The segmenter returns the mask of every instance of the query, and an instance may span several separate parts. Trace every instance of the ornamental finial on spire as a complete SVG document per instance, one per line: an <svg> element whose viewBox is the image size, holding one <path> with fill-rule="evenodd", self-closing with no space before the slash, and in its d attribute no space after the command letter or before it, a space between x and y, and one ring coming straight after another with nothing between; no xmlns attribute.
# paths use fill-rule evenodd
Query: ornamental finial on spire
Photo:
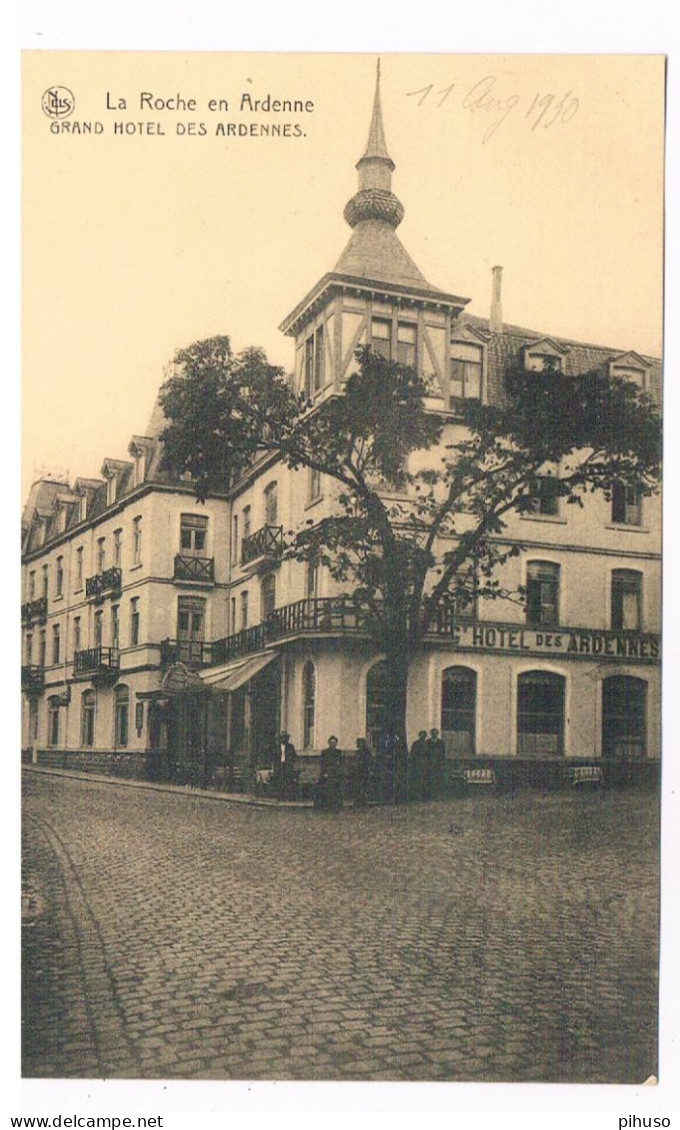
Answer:
<svg viewBox="0 0 680 1130"><path fill-rule="evenodd" d="M361 220L376 220L388 223L393 229L398 226L404 215L403 205L391 191L391 173L396 168L387 150L380 99L380 59L377 60L376 81L372 113L366 150L356 165L359 175L358 191L345 207L344 216L349 225L354 228Z"/></svg>

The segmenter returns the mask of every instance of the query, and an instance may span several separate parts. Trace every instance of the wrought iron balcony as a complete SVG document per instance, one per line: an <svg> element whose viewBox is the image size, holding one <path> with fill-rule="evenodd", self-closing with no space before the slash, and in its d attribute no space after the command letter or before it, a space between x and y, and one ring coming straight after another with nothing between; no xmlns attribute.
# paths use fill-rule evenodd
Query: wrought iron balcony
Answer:
<svg viewBox="0 0 680 1130"><path fill-rule="evenodd" d="M98 675L117 674L120 666L120 648L104 647L100 645L92 648L75 652L74 660L74 675Z"/></svg>
<svg viewBox="0 0 680 1130"><path fill-rule="evenodd" d="M22 690L29 694L39 694L44 690L45 680L44 666L29 664L27 665L22 665L21 674L21 680Z"/></svg>
<svg viewBox="0 0 680 1130"><path fill-rule="evenodd" d="M263 650L267 641L266 624L260 624L242 630L228 637L212 642L212 655L210 661L212 665L229 662L234 659Z"/></svg>
<svg viewBox="0 0 680 1130"><path fill-rule="evenodd" d="M115 596L120 596L122 589L122 570L118 567L112 567L104 571L86 579L86 597L101 600L108 594Z"/></svg>
<svg viewBox="0 0 680 1130"><path fill-rule="evenodd" d="M214 584L214 558L207 558L178 554L174 558L174 580L179 581L206 583Z"/></svg>
<svg viewBox="0 0 680 1130"><path fill-rule="evenodd" d="M41 623L45 622L47 615L47 596L43 596L25 603L21 605L21 617L22 623L30 623L34 621Z"/></svg>
<svg viewBox="0 0 680 1130"><path fill-rule="evenodd" d="M241 550L241 565L255 570L260 567L268 566L280 557L283 547L283 526L266 525L254 533L243 539Z"/></svg>

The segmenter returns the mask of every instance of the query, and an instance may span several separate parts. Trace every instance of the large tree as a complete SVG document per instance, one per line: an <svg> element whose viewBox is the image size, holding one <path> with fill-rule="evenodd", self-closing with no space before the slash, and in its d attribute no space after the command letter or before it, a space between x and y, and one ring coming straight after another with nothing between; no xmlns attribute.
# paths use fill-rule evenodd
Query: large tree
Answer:
<svg viewBox="0 0 680 1130"><path fill-rule="evenodd" d="M507 369L502 404L463 403L456 420L425 409L427 388L414 369L391 362L365 348L357 352L357 366L341 392L316 406L294 394L291 380L254 348L235 357L225 336L196 344L176 354L174 374L162 388L162 404L169 423L163 434L165 467L174 473L191 472L199 499L237 479L261 453L275 453L290 469L312 468L337 483L334 513L316 522L310 521L288 534L287 553L325 565L340 587L362 611L363 624L385 657L387 673L387 725L405 739L408 669L415 650L435 621L451 624L473 599L523 600L523 591L503 586L501 565L522 548L504 533L509 515L531 512L546 474L553 473L554 492L568 504L581 506L588 492L601 492L609 499L616 483L650 494L659 486L660 424L655 404L636 385L593 371L570 377L558 371L526 372L518 362Z"/></svg>

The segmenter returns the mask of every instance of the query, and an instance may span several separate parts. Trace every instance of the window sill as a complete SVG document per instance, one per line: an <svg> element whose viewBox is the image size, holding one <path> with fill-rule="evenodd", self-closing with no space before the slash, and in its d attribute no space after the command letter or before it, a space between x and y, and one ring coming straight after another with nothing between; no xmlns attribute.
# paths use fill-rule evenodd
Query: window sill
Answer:
<svg viewBox="0 0 680 1130"><path fill-rule="evenodd" d="M624 523L607 523L605 526L606 529L621 532L627 532L641 534L649 534L650 530L649 527L640 525Z"/></svg>
<svg viewBox="0 0 680 1130"><path fill-rule="evenodd" d="M320 494L314 498L307 501L303 508L305 512L317 505L324 500L324 495Z"/></svg>
<svg viewBox="0 0 680 1130"><path fill-rule="evenodd" d="M80 588L74 589L74 595L78 595L82 593L84 590L83 586L78 587Z"/></svg>
<svg viewBox="0 0 680 1130"><path fill-rule="evenodd" d="M567 524L567 519L558 515L557 516L537 514L526 514L520 515L521 521L533 521L541 523L565 525Z"/></svg>
<svg viewBox="0 0 680 1130"><path fill-rule="evenodd" d="M53 599L53 603L56 603L64 600L64 593L60 593L55 595L52 599Z"/></svg>
<svg viewBox="0 0 680 1130"><path fill-rule="evenodd" d="M129 571L132 572L132 571L136 571L142 568L143 564L142 562L138 562L129 567Z"/></svg>

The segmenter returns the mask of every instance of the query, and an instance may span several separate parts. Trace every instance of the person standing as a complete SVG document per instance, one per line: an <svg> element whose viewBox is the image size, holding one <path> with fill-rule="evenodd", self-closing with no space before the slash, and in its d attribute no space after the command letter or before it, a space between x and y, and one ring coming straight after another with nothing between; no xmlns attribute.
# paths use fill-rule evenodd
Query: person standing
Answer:
<svg viewBox="0 0 680 1130"><path fill-rule="evenodd" d="M409 795L411 799L418 800L426 799L427 794L428 772L428 760L429 748L426 730L420 730L416 741L411 745L409 764Z"/></svg>
<svg viewBox="0 0 680 1130"><path fill-rule="evenodd" d="M438 796L442 794L444 783L445 757L445 745L439 734L438 729L432 727L427 743L427 753L426 757L427 767L427 790L429 796Z"/></svg>
<svg viewBox="0 0 680 1130"><path fill-rule="evenodd" d="M275 755L273 769L273 781L275 790L280 799L290 799L293 794L297 780L296 766L297 754L294 746L290 740L290 735L283 730L279 736L278 746Z"/></svg>
<svg viewBox="0 0 680 1130"><path fill-rule="evenodd" d="M372 767L372 755L365 738L356 738L356 748L352 779L353 787L353 797L355 806L364 806L367 802L371 785Z"/></svg>
<svg viewBox="0 0 680 1130"><path fill-rule="evenodd" d="M337 748L338 740L335 735L331 735L328 740L328 746L321 752L320 763L320 773L317 785L315 800L315 807L319 808L336 809L342 808L343 804L342 790L343 780L342 770L343 766L342 752Z"/></svg>

